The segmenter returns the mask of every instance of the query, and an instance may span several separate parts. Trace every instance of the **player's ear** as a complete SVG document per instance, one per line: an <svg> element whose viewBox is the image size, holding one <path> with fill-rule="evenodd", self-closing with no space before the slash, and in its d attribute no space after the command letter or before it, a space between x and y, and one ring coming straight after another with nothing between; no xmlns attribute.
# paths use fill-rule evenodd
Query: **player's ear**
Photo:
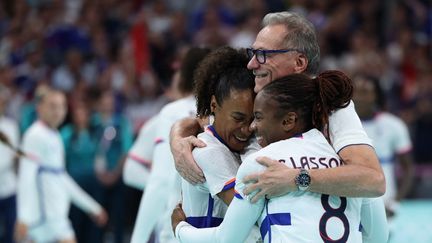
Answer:
<svg viewBox="0 0 432 243"><path fill-rule="evenodd" d="M296 58L296 63L294 70L295 68L295 73L304 73L302 72L306 71L308 64L308 60L305 54L299 53L299 54Z"/></svg>
<svg viewBox="0 0 432 243"><path fill-rule="evenodd" d="M212 112L213 114L218 106L216 99L214 95L212 95L211 100L210 106L211 110L211 114Z"/></svg>
<svg viewBox="0 0 432 243"><path fill-rule="evenodd" d="M287 132L291 131L296 126L298 119L297 114L294 112L288 112L283 118L282 122L282 126L284 131Z"/></svg>

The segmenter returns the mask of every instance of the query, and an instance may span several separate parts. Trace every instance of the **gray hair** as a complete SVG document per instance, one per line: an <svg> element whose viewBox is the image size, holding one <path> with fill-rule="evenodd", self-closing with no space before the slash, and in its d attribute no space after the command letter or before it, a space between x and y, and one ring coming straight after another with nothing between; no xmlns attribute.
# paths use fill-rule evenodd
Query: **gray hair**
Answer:
<svg viewBox="0 0 432 243"><path fill-rule="evenodd" d="M302 16L296 13L286 11L284 12L269 13L265 16L262 22L263 27L271 25L278 25L280 24L285 26L288 32L284 39L284 45L288 48L293 48L297 49L307 56L308 64L305 73L311 75L315 75L318 73L320 56L320 51L314 26L313 27L312 23Z"/></svg>

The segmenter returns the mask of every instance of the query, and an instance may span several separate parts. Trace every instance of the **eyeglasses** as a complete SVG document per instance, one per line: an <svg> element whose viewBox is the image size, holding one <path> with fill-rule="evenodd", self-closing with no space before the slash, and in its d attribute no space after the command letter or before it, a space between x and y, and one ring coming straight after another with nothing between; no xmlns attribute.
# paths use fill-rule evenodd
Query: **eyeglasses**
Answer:
<svg viewBox="0 0 432 243"><path fill-rule="evenodd" d="M258 63L263 64L266 62L266 58L268 54L277 53L284 53L293 51L300 52L299 50L295 49L290 49L272 50L266 50L258 49L248 48L246 49L249 59L252 59L254 55L255 56L258 62Z"/></svg>

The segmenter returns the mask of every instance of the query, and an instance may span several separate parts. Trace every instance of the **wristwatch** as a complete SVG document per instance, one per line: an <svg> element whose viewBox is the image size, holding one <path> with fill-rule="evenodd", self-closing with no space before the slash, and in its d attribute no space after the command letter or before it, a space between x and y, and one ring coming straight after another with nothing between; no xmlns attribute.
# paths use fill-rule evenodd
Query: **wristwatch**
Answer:
<svg viewBox="0 0 432 243"><path fill-rule="evenodd" d="M297 186L299 191L304 191L308 190L309 187L311 182L311 178L308 171L307 170L302 168L300 171L300 173L296 176L295 181L295 182Z"/></svg>

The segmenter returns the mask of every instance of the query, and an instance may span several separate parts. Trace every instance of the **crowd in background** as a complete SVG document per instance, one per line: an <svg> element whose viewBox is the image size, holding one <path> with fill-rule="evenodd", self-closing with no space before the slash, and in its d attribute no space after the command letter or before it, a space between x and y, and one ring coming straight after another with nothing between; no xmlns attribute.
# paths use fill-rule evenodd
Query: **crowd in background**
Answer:
<svg viewBox="0 0 432 243"><path fill-rule="evenodd" d="M163 105L177 97L174 74L187 48L191 46L221 46L248 47L252 44L259 29L262 17L269 12L289 10L304 14L317 28L321 51L321 70L340 69L351 75L361 74L378 78L386 94L386 109L402 118L409 126L414 146L413 154L417 165L432 165L432 152L429 140L432 136L432 3L426 0L387 0L383 1L353 0L349 1L337 0L322 1L316 0L236 0L18 0L12 1L0 0L0 82L1 96L8 97L5 114L18 122L22 134L36 118L35 103L39 93L48 85L67 93L69 108L68 118L61 130L66 149L67 169L74 179L96 199L109 209L112 230L118 243L122 241L125 204L124 199L125 188L121 180L121 166L134 137L143 123L158 112ZM75 222L81 222L83 216L72 210L72 218ZM421 193L412 192L411 196L422 197ZM80 232L76 230L79 241Z"/></svg>

